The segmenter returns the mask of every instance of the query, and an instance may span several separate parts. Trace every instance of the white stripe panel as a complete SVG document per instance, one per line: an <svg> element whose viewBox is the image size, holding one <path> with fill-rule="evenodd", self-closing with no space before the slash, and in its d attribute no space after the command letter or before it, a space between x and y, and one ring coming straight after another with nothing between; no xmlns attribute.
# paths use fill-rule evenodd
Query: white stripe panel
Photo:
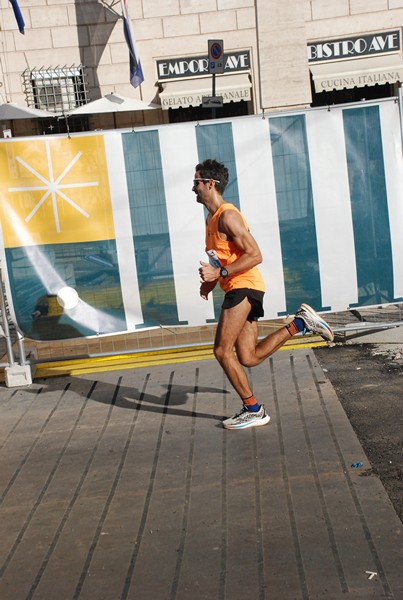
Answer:
<svg viewBox="0 0 403 600"><path fill-rule="evenodd" d="M196 197L192 189L195 166L198 162L198 157L195 128L195 124L182 124L159 128L159 135L170 237L178 312L179 319L193 325L205 324L206 320L214 318L214 310L212 296L208 301L202 300L199 293L200 281L198 270L201 260L207 261L205 253L205 223L203 207L196 202Z"/></svg>
<svg viewBox="0 0 403 600"><path fill-rule="evenodd" d="M267 291L264 302L265 319L278 318L278 313L286 311L286 302L279 225L270 138L269 121L259 116L254 118L236 119L232 123L241 210L247 221L252 233L259 245L263 256L263 262L259 267L265 281Z"/></svg>
<svg viewBox="0 0 403 600"><path fill-rule="evenodd" d="M342 109L333 109L329 111L311 111L306 114L307 134L312 183L318 249L321 289L323 306L329 306L333 312L346 310L349 305L358 301L357 278L354 239L343 122Z"/></svg>
<svg viewBox="0 0 403 600"><path fill-rule="evenodd" d="M116 239L117 252L124 308L128 331L135 331L135 326L143 323L143 319L138 282L130 210L121 131L111 131L104 134L105 147L107 160L110 189Z"/></svg>
<svg viewBox="0 0 403 600"><path fill-rule="evenodd" d="M402 150L400 123L398 103L380 103L380 114L384 163L389 216L394 279L394 297L397 298L403 297L403 173Z"/></svg>

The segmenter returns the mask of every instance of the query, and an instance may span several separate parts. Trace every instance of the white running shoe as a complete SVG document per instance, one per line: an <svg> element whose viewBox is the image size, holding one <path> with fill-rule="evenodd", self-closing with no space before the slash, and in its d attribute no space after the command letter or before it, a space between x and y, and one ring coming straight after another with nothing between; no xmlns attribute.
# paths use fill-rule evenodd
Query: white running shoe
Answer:
<svg viewBox="0 0 403 600"><path fill-rule="evenodd" d="M312 333L321 335L326 341L333 341L334 337L334 334L331 328L328 324L313 308L306 304L302 304L298 310L295 315L295 317L302 319L305 325L307 331Z"/></svg>
<svg viewBox="0 0 403 600"><path fill-rule="evenodd" d="M223 424L224 428L229 429L241 429L258 426L262 426L266 424L270 421L270 416L266 413L264 405L261 405L260 409L256 412L250 411L244 405L240 413L237 414L230 418L224 419Z"/></svg>

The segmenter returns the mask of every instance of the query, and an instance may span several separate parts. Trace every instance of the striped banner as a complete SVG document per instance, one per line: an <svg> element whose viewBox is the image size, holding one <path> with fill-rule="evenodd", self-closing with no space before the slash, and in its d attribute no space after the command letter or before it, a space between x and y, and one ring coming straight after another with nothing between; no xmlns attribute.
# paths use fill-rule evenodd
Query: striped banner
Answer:
<svg viewBox="0 0 403 600"><path fill-rule="evenodd" d="M217 321L222 295L218 289L208 303L199 298L199 261L204 259L204 211L196 202L191 186L196 163L211 156L225 163L230 171L230 181L224 197L242 210L265 258L261 267L268 289L265 299L265 316L270 319L295 312L302 300L323 311L339 311L353 307L386 304L403 299L403 168L398 105L392 100L337 108L274 115L268 119L257 116L205 122L75 135L71 137L45 136L0 141L0 201L1 232L0 255L6 271L6 291L13 318L25 336L38 340L61 339L117 333L158 326L201 325Z"/></svg>

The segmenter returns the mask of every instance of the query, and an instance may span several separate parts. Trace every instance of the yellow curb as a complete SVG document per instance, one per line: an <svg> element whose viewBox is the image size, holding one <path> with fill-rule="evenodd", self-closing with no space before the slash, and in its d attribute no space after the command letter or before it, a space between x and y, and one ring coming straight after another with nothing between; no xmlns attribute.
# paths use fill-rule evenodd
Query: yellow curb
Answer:
<svg viewBox="0 0 403 600"><path fill-rule="evenodd" d="M213 345L172 349L148 351L103 357L59 360L52 362L37 363L35 368L34 379L62 376L78 376L82 374L148 367L210 359L214 358ZM295 341L286 343L280 350L288 350L326 346L327 342L311 340L313 341ZM0 381L4 382L4 370L0 374Z"/></svg>
<svg viewBox="0 0 403 600"><path fill-rule="evenodd" d="M173 363L191 362L197 360L204 360L214 358L212 349L203 348L198 350L193 349L187 352L175 351L160 351L153 353L148 352L136 354L84 359L80 360L72 360L44 363L38 364L35 374L35 379L56 376L68 375L73 376L89 373L157 366Z"/></svg>
<svg viewBox="0 0 403 600"><path fill-rule="evenodd" d="M36 364L33 379L46 379L47 377L76 376L84 374L97 373L127 369L137 369L143 367L153 367L175 363L181 363L214 358L213 344L206 346L198 346L170 349L149 350L144 352L134 352L130 354L121 354L113 356L93 357L42 362ZM317 336L306 337L286 342L280 350L297 350L301 348L315 348L328 345L325 341L319 340ZM4 383L4 368L0 373L0 381Z"/></svg>

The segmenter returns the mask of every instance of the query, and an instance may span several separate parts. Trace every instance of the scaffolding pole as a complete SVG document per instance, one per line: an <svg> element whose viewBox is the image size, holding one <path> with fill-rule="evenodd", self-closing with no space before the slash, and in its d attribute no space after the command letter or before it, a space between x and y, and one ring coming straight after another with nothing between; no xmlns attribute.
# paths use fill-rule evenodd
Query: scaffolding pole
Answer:
<svg viewBox="0 0 403 600"><path fill-rule="evenodd" d="M2 268L0 266L0 303L3 325L4 335L6 343L6 347L8 360L8 366L5 367L5 382L7 387L20 387L32 384L31 366L26 364L25 355L25 350L22 336L18 334L19 359L20 365L16 362L13 349L7 315L6 301L3 282Z"/></svg>

